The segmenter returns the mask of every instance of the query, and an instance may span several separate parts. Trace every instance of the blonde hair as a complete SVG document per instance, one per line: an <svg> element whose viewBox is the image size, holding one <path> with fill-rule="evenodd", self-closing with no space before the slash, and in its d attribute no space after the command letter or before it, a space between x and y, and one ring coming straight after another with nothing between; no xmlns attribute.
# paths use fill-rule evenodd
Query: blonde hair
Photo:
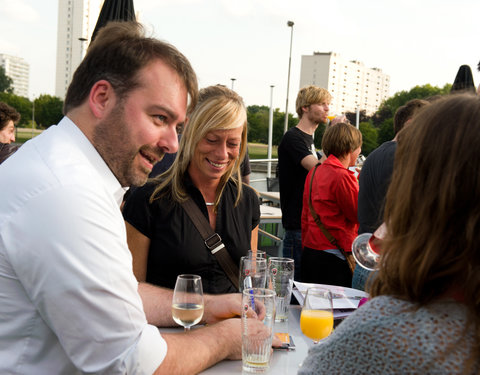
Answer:
<svg viewBox="0 0 480 375"><path fill-rule="evenodd" d="M304 112L302 107L307 107L313 104L318 104L326 101L330 103L332 98L331 94L325 89L312 85L301 88L297 95L296 104L296 111L299 118L302 118Z"/></svg>
<svg viewBox="0 0 480 375"><path fill-rule="evenodd" d="M192 159L198 143L210 132L216 130L228 130L243 127L239 155L235 162L221 178L216 194L214 205L216 210L226 183L232 176L237 188L236 206L240 200L242 191L242 184L240 176L240 166L245 156L247 143L247 118L246 109L242 98L235 92L222 85L215 85L200 90L197 105L191 113L185 131L182 136L176 158L169 170L154 179L158 184L150 198L150 202L167 194L171 194L172 199L180 203L188 198L184 183L184 176Z"/></svg>

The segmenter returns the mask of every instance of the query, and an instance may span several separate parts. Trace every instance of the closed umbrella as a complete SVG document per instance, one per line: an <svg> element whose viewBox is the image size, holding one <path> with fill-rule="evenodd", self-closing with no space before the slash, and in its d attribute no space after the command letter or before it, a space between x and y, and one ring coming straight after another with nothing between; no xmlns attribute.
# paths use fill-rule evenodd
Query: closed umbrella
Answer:
<svg viewBox="0 0 480 375"><path fill-rule="evenodd" d="M94 30L92 36L91 41L93 41L98 31L103 27L110 21L134 21L136 20L134 7L133 0L105 0L103 5L98 19Z"/></svg>
<svg viewBox="0 0 480 375"><path fill-rule="evenodd" d="M476 89L474 84L473 77L471 69L468 65L461 65L458 71L451 89L451 93L458 92L468 92L475 93Z"/></svg>

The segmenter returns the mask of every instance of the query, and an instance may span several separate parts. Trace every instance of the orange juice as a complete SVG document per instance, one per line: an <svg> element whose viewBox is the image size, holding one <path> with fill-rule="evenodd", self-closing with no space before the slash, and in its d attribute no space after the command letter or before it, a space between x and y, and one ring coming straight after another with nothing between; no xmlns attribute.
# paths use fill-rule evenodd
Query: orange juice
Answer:
<svg viewBox="0 0 480 375"><path fill-rule="evenodd" d="M303 333L308 337L315 341L318 341L330 335L333 329L333 313L329 311L319 310L302 310L301 315L300 322L300 326Z"/></svg>

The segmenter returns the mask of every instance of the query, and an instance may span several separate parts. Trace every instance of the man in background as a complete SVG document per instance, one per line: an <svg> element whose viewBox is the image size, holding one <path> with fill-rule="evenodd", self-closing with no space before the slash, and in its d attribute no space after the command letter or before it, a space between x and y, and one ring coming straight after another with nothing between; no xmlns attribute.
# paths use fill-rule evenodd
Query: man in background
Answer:
<svg viewBox="0 0 480 375"><path fill-rule="evenodd" d="M384 202L393 171L395 154L397 145L397 138L398 134L420 109L427 105L430 102L420 99L412 99L404 105L398 108L394 116L394 130L395 136L393 140L385 142L372 152L369 155L363 165L359 178L358 214L359 226L358 234L367 233L373 233L383 223ZM370 272L360 267L356 267L351 285L355 288L363 290Z"/></svg>
<svg viewBox="0 0 480 375"><path fill-rule="evenodd" d="M299 92L296 101L296 109L299 119L297 126L289 129L283 136L278 148L278 166L280 198L282 213L282 222L285 232L283 243L283 255L295 259L295 276L297 280L300 273L300 268L302 248L301 235L301 217L304 185L307 174L318 162L317 154L314 146L313 135L320 123L326 123L331 99L330 93L325 89L313 85L302 88Z"/></svg>

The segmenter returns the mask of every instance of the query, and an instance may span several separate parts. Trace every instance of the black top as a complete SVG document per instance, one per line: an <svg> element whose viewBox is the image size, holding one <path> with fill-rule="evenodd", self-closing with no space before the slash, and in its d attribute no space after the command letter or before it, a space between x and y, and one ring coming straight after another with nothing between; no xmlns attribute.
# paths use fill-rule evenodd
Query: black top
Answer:
<svg viewBox="0 0 480 375"><path fill-rule="evenodd" d="M135 189L126 201L123 212L125 220L151 240L148 257L146 281L153 284L170 288L174 288L177 275L184 273L201 275L204 292L213 294L235 292L237 291L215 258L206 247L200 234L180 204L167 197L163 197L150 204L149 199L155 187L154 183L147 183L145 186ZM236 186L231 179L225 187L218 209L215 231L221 236L222 240L235 263L239 264L240 258L250 249L251 231L259 224L260 218L259 200L254 190L247 185L243 184L242 198L237 206L233 208L236 197ZM186 190L208 220L208 212L203 197L200 192L193 184L188 174L186 174Z"/></svg>
<svg viewBox="0 0 480 375"><path fill-rule="evenodd" d="M358 233L372 233L383 223L384 204L387 191L393 171L394 160L397 143L393 141L388 141L381 145L368 156L363 165L359 178L358 212L359 228Z"/></svg>
<svg viewBox="0 0 480 375"><path fill-rule="evenodd" d="M0 164L9 157L15 152L17 151L20 146L21 145L13 144L0 143Z"/></svg>
<svg viewBox="0 0 480 375"><path fill-rule="evenodd" d="M296 127L292 127L284 135L278 147L278 166L280 198L282 213L282 223L285 229L290 230L301 230L301 217L304 186L305 180L308 172L301 164L301 160L308 155L313 155L314 145L312 136L302 131Z"/></svg>

